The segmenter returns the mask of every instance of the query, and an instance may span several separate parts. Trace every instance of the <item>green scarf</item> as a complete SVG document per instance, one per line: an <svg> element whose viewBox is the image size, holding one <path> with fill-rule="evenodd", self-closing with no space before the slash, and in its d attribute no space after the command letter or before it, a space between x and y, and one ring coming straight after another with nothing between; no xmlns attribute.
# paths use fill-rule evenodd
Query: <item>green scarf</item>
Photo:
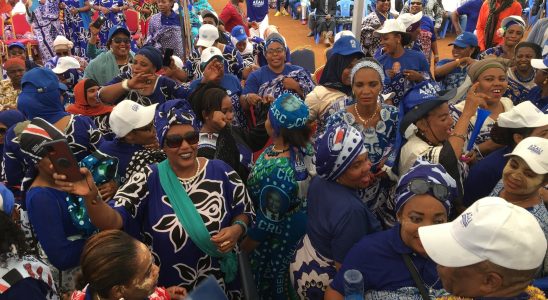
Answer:
<svg viewBox="0 0 548 300"><path fill-rule="evenodd" d="M485 49L488 49L494 46L493 39L494 35L496 30L497 30L496 25L497 25L500 13L511 6L513 4L513 0L502 0L502 2L498 9L496 7L497 0L489 0L489 12L488 17L484 31L485 39Z"/></svg>
<svg viewBox="0 0 548 300"><path fill-rule="evenodd" d="M232 251L228 253L224 254L218 251L217 247L210 240L211 236L196 208L169 164L168 160L165 160L158 164L159 177L161 185L169 198L173 209L179 221L182 225L185 231L196 245L205 253L210 256L220 258L220 270L224 273L225 282L231 282L235 279L237 271L237 259L236 254Z"/></svg>

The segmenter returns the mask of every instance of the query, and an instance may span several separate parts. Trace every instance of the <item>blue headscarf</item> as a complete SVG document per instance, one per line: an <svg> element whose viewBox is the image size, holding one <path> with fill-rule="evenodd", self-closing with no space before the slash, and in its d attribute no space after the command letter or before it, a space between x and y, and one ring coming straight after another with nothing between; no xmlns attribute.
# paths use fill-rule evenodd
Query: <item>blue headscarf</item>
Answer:
<svg viewBox="0 0 548 300"><path fill-rule="evenodd" d="M452 202L456 199L458 192L455 180L448 174L443 166L439 164L433 164L424 160L418 159L410 170L400 178L396 189L395 204L395 211L398 212L415 194L409 190L409 184L411 180L419 178L427 180L429 182L439 184L447 187L449 192L447 199L436 199L440 201L447 211L447 215L449 215L452 206ZM427 193L432 196L435 197L429 190Z"/></svg>
<svg viewBox="0 0 548 300"><path fill-rule="evenodd" d="M163 61L161 52L157 49L152 46L144 46L135 54L138 55L142 55L144 56L151 61L151 63L155 66L156 70L157 71L161 69Z"/></svg>
<svg viewBox="0 0 548 300"><path fill-rule="evenodd" d="M271 104L269 112L269 119L272 127L276 134L279 135L281 128L292 129L297 129L304 128L308 120L309 110L305 103L294 95L287 93L281 95Z"/></svg>
<svg viewBox="0 0 548 300"><path fill-rule="evenodd" d="M33 119L37 117L41 118L52 124L55 123L65 116L69 115L65 110L64 106L61 100L61 94L60 89L67 89L65 85L59 82L57 75L48 69L42 68L34 68L23 75L22 82L22 91L17 100L17 109L25 115L29 119Z"/></svg>
<svg viewBox="0 0 548 300"><path fill-rule="evenodd" d="M316 152L315 161L317 174L323 178L332 181L336 180L341 175L342 175L357 156L367 152L364 143L363 137L358 130L351 126L342 123L327 128L325 132L316 140L315 147Z"/></svg>
<svg viewBox="0 0 548 300"><path fill-rule="evenodd" d="M12 192L3 184L0 184L0 211L2 211L8 215L11 215L15 202L14 196Z"/></svg>
<svg viewBox="0 0 548 300"><path fill-rule="evenodd" d="M172 125L191 125L196 131L200 131L200 125L193 110L187 100L181 99L174 99L161 104L156 109L156 114L154 118L154 122L160 147L163 147L165 137L167 132Z"/></svg>
<svg viewBox="0 0 548 300"><path fill-rule="evenodd" d="M6 110L8 111L4 111L0 112L0 123L4 124L7 128L9 128L18 123L26 120L25 116L20 112L17 110Z"/></svg>

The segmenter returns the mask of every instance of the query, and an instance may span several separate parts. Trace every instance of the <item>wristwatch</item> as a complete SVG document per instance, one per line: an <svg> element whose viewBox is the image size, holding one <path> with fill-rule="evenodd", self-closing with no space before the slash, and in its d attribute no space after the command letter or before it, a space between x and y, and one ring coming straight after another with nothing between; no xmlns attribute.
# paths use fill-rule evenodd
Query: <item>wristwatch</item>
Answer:
<svg viewBox="0 0 548 300"><path fill-rule="evenodd" d="M122 80L121 84L123 89L127 91L128 91L132 90L129 88L128 81L130 80L126 79L123 79L125 80Z"/></svg>

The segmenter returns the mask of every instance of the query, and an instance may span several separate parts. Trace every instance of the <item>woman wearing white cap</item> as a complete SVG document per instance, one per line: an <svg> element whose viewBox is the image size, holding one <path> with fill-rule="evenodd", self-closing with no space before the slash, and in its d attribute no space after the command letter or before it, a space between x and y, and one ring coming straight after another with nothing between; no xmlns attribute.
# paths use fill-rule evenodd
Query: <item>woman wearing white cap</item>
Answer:
<svg viewBox="0 0 548 300"><path fill-rule="evenodd" d="M361 43L363 52L368 56L372 56L376 53L380 46L380 38L375 34L375 30L379 29L383 25L386 20L394 17L390 12L390 1L384 0L378 0L374 2L375 6L375 10L370 13L369 15L364 18L361 25L360 42Z"/></svg>
<svg viewBox="0 0 548 300"><path fill-rule="evenodd" d="M545 55L544 59L535 59L531 60L531 64L536 70L536 74L534 80L536 84L536 87L532 88L527 97L525 98L532 102L540 109L545 113L548 113L548 55Z"/></svg>
<svg viewBox="0 0 548 300"><path fill-rule="evenodd" d="M405 92L416 83L419 83L431 77L429 64L426 59L423 53L405 48L411 41L410 35L406 32L406 28L403 22L391 19L386 21L381 29L375 31L381 35L381 44L384 54L376 58L382 66L386 75L384 93L393 92L397 93L392 103L397 107Z"/></svg>
<svg viewBox="0 0 548 300"><path fill-rule="evenodd" d="M501 28L499 28L495 34L497 34L503 38L503 43L499 45L487 49L478 55L478 59L480 60L485 58L489 56L493 56L505 58L510 60L514 59L516 45L521 41L524 35L525 31L525 21L519 16L510 16L503 19L501 23Z"/></svg>
<svg viewBox="0 0 548 300"><path fill-rule="evenodd" d="M473 165L464 183L464 195L463 202L465 206L469 206L475 201L481 198L489 195L498 182L502 177L502 173L508 159L505 155L511 153L518 143L524 139L532 136L537 137L548 138L548 115L543 113L538 109L529 101L524 101L507 112L500 114L497 121L491 130L491 139L496 143L504 146L494 151L483 159Z"/></svg>

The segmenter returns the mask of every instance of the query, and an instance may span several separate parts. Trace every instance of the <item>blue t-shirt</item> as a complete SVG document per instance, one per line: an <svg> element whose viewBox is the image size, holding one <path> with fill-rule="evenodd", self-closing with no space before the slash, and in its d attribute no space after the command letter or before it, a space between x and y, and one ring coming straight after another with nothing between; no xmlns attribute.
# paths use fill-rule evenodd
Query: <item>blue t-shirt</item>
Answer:
<svg viewBox="0 0 548 300"><path fill-rule="evenodd" d="M416 287L415 283L410 273L403 260L402 254L408 254L419 272L421 277L425 283L429 285L435 283L432 288L439 289L442 287L436 268L436 263L430 259L413 253L413 250L404 244L401 238L400 233L401 226L399 224L388 230L383 231L366 236L356 243L348 253L340 269L333 280L330 285L335 290L344 295L344 272L350 269L354 269L358 270L362 273L364 280L364 291L395 291L401 288L408 287Z"/></svg>
<svg viewBox="0 0 548 300"><path fill-rule="evenodd" d="M483 159L478 161L470 170L468 175L464 183L464 192L463 202L466 207L472 205L475 201L484 197L488 196L501 178L503 170L509 158L504 156L512 151L511 147L505 146L494 151Z"/></svg>
<svg viewBox="0 0 548 300"><path fill-rule="evenodd" d="M265 17L268 13L268 0L248 0L246 1L247 7L247 13L249 21L251 22L255 21L256 22L262 22Z"/></svg>
<svg viewBox="0 0 548 300"><path fill-rule="evenodd" d="M465 67L458 66L458 67L454 69L448 74L444 76L436 76L436 81L441 84L442 90L446 90L456 88L460 86L465 81L467 74L467 66ZM436 65L436 67L439 67L454 61L454 59L441 59Z"/></svg>
<svg viewBox="0 0 548 300"><path fill-rule="evenodd" d="M278 74L274 72L266 65L252 72L249 76L244 87L243 94L254 93L258 93L260 87L263 83L268 82L274 79L280 75L286 75L293 71L298 70L303 68L295 65L290 65L286 64L282 72Z"/></svg>
<svg viewBox="0 0 548 300"><path fill-rule="evenodd" d="M308 212L307 234L314 248L322 255L337 262L342 262L348 252L357 241L367 234L381 230L380 224L366 206L361 201L355 190L349 188L316 176L311 181L308 191Z"/></svg>
<svg viewBox="0 0 548 300"><path fill-rule="evenodd" d="M65 192L46 187L32 187L27 191L26 198L26 206L29 219L38 240L52 265L61 270L65 270L79 266L81 253L85 243L86 239L82 237L69 239L69 237L78 236L82 234L73 223L68 210L68 206L66 198L69 195Z"/></svg>
<svg viewBox="0 0 548 300"><path fill-rule="evenodd" d="M467 21L465 31L470 32L474 32L476 29L476 27L480 10L484 0L470 0L457 8L458 15L467 15Z"/></svg>
<svg viewBox="0 0 548 300"><path fill-rule="evenodd" d="M99 148L100 151L110 156L118 158L118 175L121 179L121 183L125 183L126 172L129 164L132 160L135 153L140 150L145 148L141 145L131 144L123 142L118 139L115 139L111 141L106 141L101 144Z"/></svg>
<svg viewBox="0 0 548 300"><path fill-rule="evenodd" d="M394 63L398 62L400 65L400 73L406 70L414 70L420 72L425 72L430 73L429 66L423 53L421 52L409 49L405 49L405 51L403 55L397 58L394 58L386 54L381 55L378 59L379 63L383 66L383 70L385 71L385 83L389 84L392 80L388 75L387 71L393 68Z"/></svg>

